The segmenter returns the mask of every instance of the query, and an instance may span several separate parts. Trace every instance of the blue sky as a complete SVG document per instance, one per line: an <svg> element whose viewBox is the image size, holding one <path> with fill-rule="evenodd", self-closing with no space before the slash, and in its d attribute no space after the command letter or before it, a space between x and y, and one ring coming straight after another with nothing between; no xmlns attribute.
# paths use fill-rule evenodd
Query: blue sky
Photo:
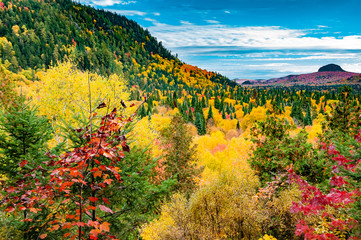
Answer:
<svg viewBox="0 0 361 240"><path fill-rule="evenodd" d="M264 79L292 74L308 73L317 71L319 67L329 63L337 63L347 71L361 72L361 30L360 17L361 1L357 0L224 0L217 1L192 0L77 0L83 3L118 13L138 22L142 27L146 28L160 41L183 61L190 64L221 73L230 78Z"/></svg>

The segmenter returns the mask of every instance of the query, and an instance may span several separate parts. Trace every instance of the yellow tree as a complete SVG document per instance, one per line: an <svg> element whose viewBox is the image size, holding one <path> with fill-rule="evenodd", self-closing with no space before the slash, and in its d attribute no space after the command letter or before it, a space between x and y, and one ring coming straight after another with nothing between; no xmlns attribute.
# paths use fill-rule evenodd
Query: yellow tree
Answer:
<svg viewBox="0 0 361 240"><path fill-rule="evenodd" d="M49 117L54 128L59 132L59 126L63 125L62 121L74 124L74 116L84 121L86 114L82 115L82 113L86 113L90 108L95 106L101 102L105 102L107 106L114 107L122 109L121 100L127 100L129 96L125 80L120 78L115 74L108 77L104 77L94 73L84 72L79 70L70 62L65 62L56 67L53 67L46 71L38 73L39 81L31 83L24 88L24 92L32 98L34 104L39 105L39 113ZM110 109L105 108L98 114L103 114Z"/></svg>

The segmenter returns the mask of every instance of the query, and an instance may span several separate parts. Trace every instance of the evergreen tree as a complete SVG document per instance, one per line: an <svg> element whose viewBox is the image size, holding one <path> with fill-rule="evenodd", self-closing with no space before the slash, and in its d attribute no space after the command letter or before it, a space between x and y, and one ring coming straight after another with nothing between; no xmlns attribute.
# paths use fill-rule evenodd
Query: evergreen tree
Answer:
<svg viewBox="0 0 361 240"><path fill-rule="evenodd" d="M206 122L204 114L201 114L202 126L201 130L201 134L199 135L205 135L207 131L206 130Z"/></svg>
<svg viewBox="0 0 361 240"><path fill-rule="evenodd" d="M302 111L301 105L299 101L295 101L292 106L292 108L290 116L295 119L295 120L300 122L302 123L304 119L304 117Z"/></svg>
<svg viewBox="0 0 361 240"><path fill-rule="evenodd" d="M144 105L142 105L139 110L138 112L138 116L141 118L145 117L146 115L147 117L147 113L145 109Z"/></svg>
<svg viewBox="0 0 361 240"><path fill-rule="evenodd" d="M213 115L212 106L209 106L208 117L207 115L207 120L212 119L213 119Z"/></svg>
<svg viewBox="0 0 361 240"><path fill-rule="evenodd" d="M198 135L202 135L202 128L203 122L202 124L201 114L198 112L197 111L194 123L197 128L198 134Z"/></svg>
<svg viewBox="0 0 361 240"><path fill-rule="evenodd" d="M325 108L321 105L323 104L321 104L319 113L321 114L325 114L324 109Z"/></svg>
<svg viewBox="0 0 361 240"><path fill-rule="evenodd" d="M218 96L216 96L214 102L214 107L219 110L220 110L220 102Z"/></svg>
<svg viewBox="0 0 361 240"><path fill-rule="evenodd" d="M201 105L203 109L204 108L206 107L206 102L204 97L202 97Z"/></svg>
<svg viewBox="0 0 361 240"><path fill-rule="evenodd" d="M188 111L188 120L189 122L193 122L194 121L193 117L193 113L191 108L189 108Z"/></svg>
<svg viewBox="0 0 361 240"><path fill-rule="evenodd" d="M1 131L0 136L0 171L4 174L13 177L16 175L19 169L19 165L22 161L26 161L30 164L38 165L46 158L45 154L48 150L47 147L47 143L52 137L52 129L48 120L44 117L37 117L37 108L29 106L24 97L20 97L17 103L10 107L9 109L2 112L0 118L0 127Z"/></svg>
<svg viewBox="0 0 361 240"><path fill-rule="evenodd" d="M240 124L238 119L236 127L239 131L240 128Z"/></svg>
<svg viewBox="0 0 361 240"><path fill-rule="evenodd" d="M225 110L223 107L222 114L222 118L225 119L226 119L226 115Z"/></svg>
<svg viewBox="0 0 361 240"><path fill-rule="evenodd" d="M313 123L312 119L310 107L311 106L307 105L306 114L304 120L304 124L305 126L310 125L312 125L312 121Z"/></svg>
<svg viewBox="0 0 361 240"><path fill-rule="evenodd" d="M199 173L194 164L192 163L196 162L196 146L191 147L192 139L187 130L186 124L184 120L179 115L175 115L172 119L170 125L161 132L163 145L167 146L166 151L165 160L166 160L164 164L166 172L171 177L175 177L177 181L176 185L174 186L174 190L180 191L189 195L196 186L195 178Z"/></svg>

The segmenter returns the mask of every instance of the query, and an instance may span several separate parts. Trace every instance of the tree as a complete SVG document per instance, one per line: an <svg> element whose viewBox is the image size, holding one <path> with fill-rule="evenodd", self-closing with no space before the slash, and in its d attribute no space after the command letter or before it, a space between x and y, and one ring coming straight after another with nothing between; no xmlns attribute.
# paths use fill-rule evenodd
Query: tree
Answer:
<svg viewBox="0 0 361 240"><path fill-rule="evenodd" d="M207 118L207 120L212 119L213 119L213 114L212 107L210 104Z"/></svg>
<svg viewBox="0 0 361 240"><path fill-rule="evenodd" d="M272 115L267 118L267 121L259 122L255 126L251 128L251 140L254 144L253 152L249 160L250 165L258 174L262 183L265 183L271 181L277 176L285 173L289 167L293 166L296 172L303 177L307 178L308 181L315 183L324 183L330 175L330 169L325 166L325 160L317 154L317 150L311 144L307 142L308 134L304 131L300 131L295 137L291 137L289 132L292 126L288 125L285 125L283 121Z"/></svg>
<svg viewBox="0 0 361 240"><path fill-rule="evenodd" d="M294 103L293 103L291 112L290 116L295 119L295 120L300 122L302 123L304 119L304 117L302 111L301 103L298 101L294 101Z"/></svg>
<svg viewBox="0 0 361 240"><path fill-rule="evenodd" d="M193 191L196 186L195 179L199 172L194 164L196 161L196 146L191 146L192 138L187 131L187 127L185 122L180 115L175 115L172 119L170 125L165 128L161 131L162 139L162 143L164 147L166 152L164 157L165 159L164 166L165 164L165 170L169 177L175 177L177 181L176 185L174 186L174 190L180 191L188 194Z"/></svg>
<svg viewBox="0 0 361 240"><path fill-rule="evenodd" d="M192 108L189 108L188 111L188 120L189 122L193 122L194 121L193 117L193 113Z"/></svg>
<svg viewBox="0 0 361 240"><path fill-rule="evenodd" d="M215 96L214 105L215 108L219 110L220 110L220 102L218 96Z"/></svg>
<svg viewBox="0 0 361 240"><path fill-rule="evenodd" d="M222 114L222 119L226 119L226 115L225 110L223 107Z"/></svg>
<svg viewBox="0 0 361 240"><path fill-rule="evenodd" d="M311 106L307 105L306 114L304 120L304 124L305 126L309 125L312 126L312 119L310 107Z"/></svg>
<svg viewBox="0 0 361 240"><path fill-rule="evenodd" d="M48 154L51 159L31 168L30 164L24 159L19 165L23 167L29 167L31 171L22 171L23 177L17 181L15 186L5 186L3 202L4 211L10 213L29 212L23 221L28 225L25 238L30 239L37 239L52 238L61 234L63 238L96 239L103 237L114 239L121 234L124 229L131 230L140 225L152 212L162 197L169 192L169 184L155 186L151 181L150 177L153 160L150 164L144 164L144 152L128 154L130 149L125 136L126 126L132 120L123 116L118 116L116 108L112 112L99 119L99 125L95 123L96 114L91 114L90 124L74 131L79 133L84 142L81 147L75 147L70 151L58 156ZM123 216L124 212L132 212L128 217ZM105 107L101 103L98 108Z"/></svg>
<svg viewBox="0 0 361 240"><path fill-rule="evenodd" d="M12 105L9 109L2 111L0 118L0 127L1 131L0 136L0 171L11 178L13 178L18 175L18 171L22 169L18 165L25 160L30 166L36 166L47 158L44 153L48 151L47 147L47 143L52 137L53 131L47 118L37 116L38 112L38 108L29 105L31 104L26 102L25 98L21 96L16 103Z"/></svg>

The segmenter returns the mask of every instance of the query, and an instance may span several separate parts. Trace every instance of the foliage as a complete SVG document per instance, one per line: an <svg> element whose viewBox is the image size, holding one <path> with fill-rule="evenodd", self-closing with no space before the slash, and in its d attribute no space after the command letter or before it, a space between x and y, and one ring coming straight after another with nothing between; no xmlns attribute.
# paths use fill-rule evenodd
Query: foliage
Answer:
<svg viewBox="0 0 361 240"><path fill-rule="evenodd" d="M75 68L75 66L69 62L59 65L39 74L39 81L35 82L24 88L24 93L33 98L33 104L39 106L39 114L47 116L50 120L52 125L56 130L56 136L60 142L60 130L59 126L64 126L63 122L72 124L76 123L81 124L87 118L86 113L89 112L89 106L99 104L104 101L108 106L113 106L122 109L121 100L127 100L129 96L124 80L115 75L104 77L87 72L83 72ZM105 108L99 110L99 114L104 114L111 109ZM76 122L75 119L80 119ZM76 125L76 128L81 127Z"/></svg>
<svg viewBox="0 0 361 240"><path fill-rule="evenodd" d="M166 173L169 177L176 177L177 183L174 187L175 190L187 193L190 193L196 187L195 178L198 174L199 170L195 166L197 160L196 155L196 146L191 146L192 138L187 131L186 125L181 115L175 115L172 119L170 124L161 131L162 140L162 144L165 152L164 158L165 158L164 164Z"/></svg>
<svg viewBox="0 0 361 240"><path fill-rule="evenodd" d="M318 156L316 149L311 146L313 145L307 142L307 134L305 131L301 131L294 137L290 136L291 125L285 125L283 120L281 120L274 116L269 116L266 121L257 123L258 124L251 129L252 142L254 143L254 149L249 162L252 168L255 169L259 176L262 183L270 182L275 177L283 173L285 173L288 168L294 168L297 173L314 183L322 183L329 177L329 170L325 169L324 160L322 157Z"/></svg>
<svg viewBox="0 0 361 240"><path fill-rule="evenodd" d="M47 118L37 116L38 110L37 108L30 106L22 95L15 104L14 104L8 109L1 112L0 121L0 127L1 131L0 136L0 150L1 154L0 159L0 172L12 179L19 177L18 173L21 168L19 165L22 161L26 161L30 165L34 167L36 166L46 159L45 153L47 151L47 143L52 137L52 128Z"/></svg>
<svg viewBox="0 0 361 240"><path fill-rule="evenodd" d="M96 239L101 236L107 236L114 239L116 232L110 229L111 219L126 211L123 204L132 198L129 194L133 183L138 183L137 178L132 176L143 173L141 169L138 173L130 173L129 169L134 170L129 166L124 172L129 176L123 174L118 164L124 162L125 154L129 150L124 133L124 126L132 119L117 115L115 107L112 112L102 117L100 127L91 124L81 129L82 137L87 140L87 144L59 156L49 155L51 160L38 165L29 173L25 172L24 177L16 182L16 186L7 186L4 190L6 194L3 200L6 213L28 212L23 219L29 225L28 238L38 237L42 239L48 236L52 236L55 230L66 237L74 237ZM117 188L129 188L128 194L124 194L125 199L121 199L117 196L117 201L125 201L121 204L113 206L113 210L107 207L118 193L113 191ZM155 196L167 190L163 187L161 191L155 194L148 192L151 197ZM151 188L143 186L138 189L137 193L142 190L150 191ZM34 174L45 177L45 179L32 178ZM23 160L20 165L27 166L27 161ZM105 107L100 104L98 108ZM136 207L141 207L136 203ZM90 118L93 119L95 115Z"/></svg>
<svg viewBox="0 0 361 240"><path fill-rule="evenodd" d="M254 176L247 174L238 175L234 174L224 174L212 183L202 188L192 195L191 199L188 202L182 195L177 195L173 197L171 202L163 207L160 219L153 222L143 228L142 232L142 236L145 240L150 239L199 239L234 238L240 238L245 237L248 239L253 236L257 236L258 234L252 223L256 217L252 212L254 208L254 202L248 200L255 192L255 183L257 186L257 181Z"/></svg>
<svg viewBox="0 0 361 240"><path fill-rule="evenodd" d="M146 240L153 239L257 239L266 234L273 234L280 239L288 239L293 238L293 233L296 227L297 218L289 213L289 208L293 201L297 199L298 193L295 189L288 189L281 191L279 197L272 193L269 195L270 191L273 192L271 188L257 193L258 182L256 177L251 172L233 170L224 172L192 194L188 202L185 197L179 194L174 195L169 203L163 206L160 217L156 220L144 226L141 231L142 238Z"/></svg>
<svg viewBox="0 0 361 240"><path fill-rule="evenodd" d="M254 109L253 110L250 114L248 114L244 117L243 118L240 124L240 127L244 130L246 130L248 126L252 126L256 121L262 121L266 120L267 116L266 114L267 110L266 108L262 107L258 107Z"/></svg>
<svg viewBox="0 0 361 240"><path fill-rule="evenodd" d="M358 239L361 233L360 220L360 176L360 161L361 135L359 114L351 104L348 97L350 92L348 88L345 88L340 91L344 97L343 101L338 103L333 109L324 127L324 135L322 136L321 149L329 155L329 162L332 166L332 174L330 180L330 186L324 191L310 184L301 178L292 170L290 170L290 179L298 184L302 193L301 201L296 203L292 206L291 211L320 217L320 221L315 223L307 221L299 221L297 228L296 235L303 236L307 239ZM341 116L345 116L347 120L339 119Z"/></svg>

